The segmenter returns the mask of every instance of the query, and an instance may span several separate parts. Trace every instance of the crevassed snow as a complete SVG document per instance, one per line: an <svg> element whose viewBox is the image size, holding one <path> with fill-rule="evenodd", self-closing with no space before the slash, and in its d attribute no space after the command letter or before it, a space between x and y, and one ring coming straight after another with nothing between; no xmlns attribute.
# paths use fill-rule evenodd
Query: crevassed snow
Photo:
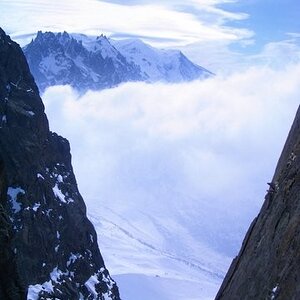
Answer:
<svg viewBox="0 0 300 300"><path fill-rule="evenodd" d="M7 193L7 194L10 198L10 202L12 203L12 208L14 212L14 213L18 213L21 209L21 205L17 200L18 195L21 194L25 194L25 192L22 188L18 187L17 188L9 187Z"/></svg>

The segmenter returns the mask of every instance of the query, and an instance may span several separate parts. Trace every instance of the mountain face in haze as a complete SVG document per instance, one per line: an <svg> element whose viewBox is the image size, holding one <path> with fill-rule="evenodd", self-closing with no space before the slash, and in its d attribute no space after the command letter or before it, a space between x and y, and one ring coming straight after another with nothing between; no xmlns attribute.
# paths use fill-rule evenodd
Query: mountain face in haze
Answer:
<svg viewBox="0 0 300 300"><path fill-rule="evenodd" d="M262 208L258 216L252 223L244 240L242 247L238 256L234 259L215 300L254 299L262 299L295 300L300 299L300 217L300 108L299 108L284 148L280 158L273 178Z"/></svg>
<svg viewBox="0 0 300 300"><path fill-rule="evenodd" d="M78 190L71 164L70 146L67 140L49 131L48 123L37 87L30 72L21 48L15 43L0 29L0 244L0 299L14 300L23 299L33 300L38 299L120 299L117 286L108 273L98 248L95 230L86 216L86 207ZM69 46L80 47L70 40Z"/></svg>
<svg viewBox="0 0 300 300"><path fill-rule="evenodd" d="M126 61L125 57L118 52L109 42L106 37L102 36L98 37L94 42L91 48L85 47L81 41L77 40L65 32L55 34L51 32L42 33L38 32L37 37L23 49L30 68L40 90L44 91L46 87L56 85L64 85L68 84L80 91L84 91L88 89L96 90L113 87L123 82L142 80L139 67Z"/></svg>
<svg viewBox="0 0 300 300"><path fill-rule="evenodd" d="M38 32L37 37L23 49L32 73L41 91L44 91L48 86L69 84L79 91L83 92L89 89L94 90L99 90L113 87L124 82L140 81L153 82L161 81L170 82L177 82L188 81L200 78L207 78L213 74L208 71L190 62L180 51L170 50L158 50L138 40L127 40L119 42L107 39L103 34L95 39L79 34L58 33L46 32L47 33Z"/></svg>
<svg viewBox="0 0 300 300"><path fill-rule="evenodd" d="M176 83L177 82L191 81L197 79L204 79L213 75L207 70L193 63L184 56L182 52L177 50L171 50L157 49L148 45L137 39L130 39L126 40L115 41L111 40L111 43L119 50L121 54L125 56L128 61L137 65L141 68L142 74L148 78L150 82L163 81Z"/></svg>

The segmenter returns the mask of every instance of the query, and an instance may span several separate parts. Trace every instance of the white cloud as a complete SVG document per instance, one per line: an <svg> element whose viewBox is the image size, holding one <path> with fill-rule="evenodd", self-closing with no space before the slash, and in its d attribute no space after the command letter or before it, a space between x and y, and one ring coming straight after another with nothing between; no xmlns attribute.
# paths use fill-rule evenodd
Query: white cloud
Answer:
<svg viewBox="0 0 300 300"><path fill-rule="evenodd" d="M287 33L288 39L277 42L270 41L261 49L255 49L255 33L245 27L252 21L241 23L250 16L242 12L232 12L219 6L223 4L240 1L220 0L161 0L104 1L92 0L67 0L63 1L55 0L51 1L45 0L1 0L0 17L5 30L18 42L24 45L30 41L38 30L44 30L78 32L94 35L104 33L115 38L134 37L140 37L146 42L158 47L180 48L193 61L216 73L230 73L234 71L247 68L251 65L260 63L280 67L286 63L299 61L299 32ZM249 51L249 45L253 46L251 55Z"/></svg>
<svg viewBox="0 0 300 300"><path fill-rule="evenodd" d="M228 74L239 71L248 69L252 66L266 66L273 68L281 69L290 64L296 64L300 62L300 43L296 33L288 34L289 38L279 41L272 41L262 46L262 49L257 49L249 53L242 53L242 51L234 50L231 47L232 43L226 41L200 42L188 45L180 48L191 60L200 65L217 74ZM255 46L255 41L251 39L236 42L236 46L246 47L250 45Z"/></svg>
<svg viewBox="0 0 300 300"><path fill-rule="evenodd" d="M55 0L51 1L45 0L27 0L23 1L13 0L2 0L0 15L5 30L9 32L13 37L23 43L29 39L22 40L24 34L34 33L38 30L44 30L78 32L97 35L103 32L109 35L130 35L143 37L146 41L150 41L157 46L177 46L200 41L226 40L230 41L242 39L251 36L252 32L245 29L238 29L224 26L225 20L234 20L246 18L244 14L228 12L215 7L221 1L176 1L172 3L168 1L162 1L151 3L143 3L132 5L120 4L94 0L67 0L63 1ZM179 4L188 7L195 7L201 12L197 13L188 9L177 9Z"/></svg>
<svg viewBox="0 0 300 300"><path fill-rule="evenodd" d="M300 45L299 40L295 34L294 34L292 38L280 41L267 43L259 54L251 56L248 58L252 64L253 60L254 62L262 64L267 65L271 67L282 68L284 65L292 63L300 63Z"/></svg>
<svg viewBox="0 0 300 300"><path fill-rule="evenodd" d="M298 32L290 32L286 34L288 35L286 36L288 36L294 39L299 39L300 37L300 33Z"/></svg>
<svg viewBox="0 0 300 300"><path fill-rule="evenodd" d="M116 88L97 92L89 92L80 98L70 87L50 87L43 96L52 129L68 138L71 142L74 165L80 188L89 206L102 205L110 206L124 216L128 216L140 226L139 221L143 211L159 217L164 211L164 218L170 218L179 211L187 227L199 227L193 229L200 237L217 248L222 248L226 243L228 252L236 251L246 228L262 203L267 181L271 179L273 171L299 102L300 65L288 66L285 70L275 71L268 68L251 68L244 72L224 78L217 77L204 81L174 85L135 83L124 84ZM210 240L211 235L216 239Z"/></svg>

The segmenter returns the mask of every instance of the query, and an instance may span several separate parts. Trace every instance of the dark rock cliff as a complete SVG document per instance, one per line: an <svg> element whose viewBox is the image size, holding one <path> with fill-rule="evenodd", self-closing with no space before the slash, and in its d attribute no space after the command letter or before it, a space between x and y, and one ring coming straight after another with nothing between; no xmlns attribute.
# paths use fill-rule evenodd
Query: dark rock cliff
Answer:
<svg viewBox="0 0 300 300"><path fill-rule="evenodd" d="M217 295L215 300L245 300L249 299L262 300L268 299L289 300L296 300L300 299L300 108L299 108L279 161L273 178L262 208L258 216L251 225L245 238L239 254L233 261L231 266Z"/></svg>
<svg viewBox="0 0 300 300"><path fill-rule="evenodd" d="M48 123L39 93L20 47L15 43L0 29L0 299L10 300L27 299L31 300L38 299L120 299L117 286L108 273L98 248L95 230L86 216L86 207L78 190L71 164L70 146L67 140L49 131Z"/></svg>

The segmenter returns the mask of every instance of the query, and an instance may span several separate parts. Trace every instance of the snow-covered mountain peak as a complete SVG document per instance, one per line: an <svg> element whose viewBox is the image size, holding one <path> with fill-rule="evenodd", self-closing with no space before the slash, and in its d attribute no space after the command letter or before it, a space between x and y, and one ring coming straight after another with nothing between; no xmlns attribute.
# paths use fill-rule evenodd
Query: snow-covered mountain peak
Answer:
<svg viewBox="0 0 300 300"><path fill-rule="evenodd" d="M37 43L44 44L44 43L48 43L48 44L52 42L58 43L62 45L65 44L70 41L71 37L66 31L65 31L61 33L46 32L38 31L36 38L33 40Z"/></svg>
<svg viewBox="0 0 300 300"><path fill-rule="evenodd" d="M109 39L105 36L107 35L102 34L101 35L96 37L96 41L99 42L101 42L102 44L102 42L110 44Z"/></svg>
<svg viewBox="0 0 300 300"><path fill-rule="evenodd" d="M143 80L139 67L127 61L117 49L112 45L106 37L101 36L96 39L84 35L63 33L42 32L38 32L37 37L23 49L28 61L31 70L41 91L44 91L48 86L57 85L70 85L84 93L87 89L98 90L115 86L122 82Z"/></svg>
<svg viewBox="0 0 300 300"><path fill-rule="evenodd" d="M57 36L58 39L61 44L65 44L69 42L72 38L65 30L63 33L58 33Z"/></svg>
<svg viewBox="0 0 300 300"><path fill-rule="evenodd" d="M111 42L128 60L130 62L140 66L142 73L149 78L148 80L152 82L156 81L177 82L188 81L200 78L206 78L212 75L208 70L196 65L190 61L188 59L181 51L170 49L158 49L151 46L138 39L128 39L116 41L111 40Z"/></svg>
<svg viewBox="0 0 300 300"><path fill-rule="evenodd" d="M111 39L102 34L96 37L87 36L82 34L74 33L70 34L66 32L58 33L39 31L35 39L23 49L33 74L41 91L44 91L46 87L53 85L61 85L68 84L83 92L89 89L98 90L113 87L123 82L134 81L145 81L153 83L158 81L169 82L179 82L188 81L210 77L213 74L201 67L194 64L178 50L161 49L157 49L149 45L138 39L116 40Z"/></svg>
<svg viewBox="0 0 300 300"><path fill-rule="evenodd" d="M155 60L159 59L159 55L163 50L158 49L151 46L151 45L147 44L141 40L136 38L131 38L133 39L117 40L110 40L113 45L121 52L122 52L126 55L127 59L129 54L129 58L134 59L135 57L138 58L138 56L146 56ZM169 52L172 52L177 50L169 50Z"/></svg>
<svg viewBox="0 0 300 300"><path fill-rule="evenodd" d="M101 35L97 37L95 38L97 39L90 39L88 43L85 44L86 47L90 50L97 53L99 50L103 58L110 57L116 57L120 54L117 49L113 46L105 35Z"/></svg>

